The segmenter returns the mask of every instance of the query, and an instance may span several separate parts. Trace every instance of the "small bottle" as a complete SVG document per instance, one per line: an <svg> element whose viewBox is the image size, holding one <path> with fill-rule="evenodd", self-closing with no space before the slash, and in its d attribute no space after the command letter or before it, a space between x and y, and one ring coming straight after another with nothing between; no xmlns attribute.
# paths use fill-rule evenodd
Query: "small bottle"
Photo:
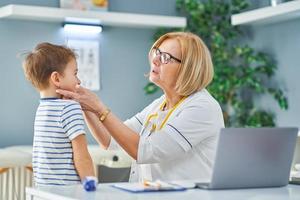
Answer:
<svg viewBox="0 0 300 200"><path fill-rule="evenodd" d="M98 181L96 177L91 176L87 176L87 178L86 176L82 182L83 186L86 191L95 191L97 188Z"/></svg>

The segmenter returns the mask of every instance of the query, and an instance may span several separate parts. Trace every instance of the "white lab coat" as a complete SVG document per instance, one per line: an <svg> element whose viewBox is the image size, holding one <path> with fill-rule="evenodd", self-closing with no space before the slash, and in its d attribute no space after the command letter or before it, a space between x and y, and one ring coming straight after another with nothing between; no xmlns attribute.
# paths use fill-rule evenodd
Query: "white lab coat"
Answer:
<svg viewBox="0 0 300 200"><path fill-rule="evenodd" d="M168 111L161 111L159 108L165 99L164 95L154 101L141 112L124 122L129 127L136 132L140 134L140 139L138 149L137 160L132 163L130 177L130 182L140 182L144 180L155 180L159 179L165 181L172 180L201 179L210 180L212 172L212 167L215 155L217 137L220 129L224 127L224 122L221 109L217 101L210 95L206 89L204 89L191 95L180 104L169 117L165 125L161 130L157 130L152 133L150 131L152 123L160 124L165 117ZM144 127L148 116L154 113L158 113L158 117L150 121L147 127ZM110 144L109 149L116 149L121 147L112 139Z"/></svg>

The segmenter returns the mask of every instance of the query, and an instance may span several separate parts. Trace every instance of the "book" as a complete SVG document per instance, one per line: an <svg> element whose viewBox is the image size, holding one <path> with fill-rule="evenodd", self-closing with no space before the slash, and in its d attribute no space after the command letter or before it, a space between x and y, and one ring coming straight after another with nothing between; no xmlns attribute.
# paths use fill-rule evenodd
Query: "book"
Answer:
<svg viewBox="0 0 300 200"><path fill-rule="evenodd" d="M103 11L107 11L108 5L108 0L60 0L60 7L63 8L79 10L94 10Z"/></svg>

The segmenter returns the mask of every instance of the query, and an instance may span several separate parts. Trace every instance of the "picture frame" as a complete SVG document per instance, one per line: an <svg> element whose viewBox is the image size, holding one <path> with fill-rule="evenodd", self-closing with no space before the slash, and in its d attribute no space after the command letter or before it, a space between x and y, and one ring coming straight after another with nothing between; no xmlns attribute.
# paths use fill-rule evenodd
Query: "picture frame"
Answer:
<svg viewBox="0 0 300 200"><path fill-rule="evenodd" d="M108 7L108 0L60 0L60 7L63 8L67 9L84 10L88 10L103 11L107 11Z"/></svg>

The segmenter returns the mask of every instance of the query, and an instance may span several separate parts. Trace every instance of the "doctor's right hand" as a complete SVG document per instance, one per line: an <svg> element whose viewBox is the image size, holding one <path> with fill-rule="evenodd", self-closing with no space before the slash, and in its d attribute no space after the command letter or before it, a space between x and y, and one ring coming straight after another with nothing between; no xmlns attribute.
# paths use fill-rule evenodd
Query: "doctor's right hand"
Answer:
<svg viewBox="0 0 300 200"><path fill-rule="evenodd" d="M57 89L56 92L59 94L64 95L62 96L66 99L76 100L75 101L79 102L83 110L91 111L92 112L97 113L95 114L101 113L106 109L104 105L100 100L96 94L89 90L79 85L76 86L76 91L74 92L66 90L61 89Z"/></svg>

